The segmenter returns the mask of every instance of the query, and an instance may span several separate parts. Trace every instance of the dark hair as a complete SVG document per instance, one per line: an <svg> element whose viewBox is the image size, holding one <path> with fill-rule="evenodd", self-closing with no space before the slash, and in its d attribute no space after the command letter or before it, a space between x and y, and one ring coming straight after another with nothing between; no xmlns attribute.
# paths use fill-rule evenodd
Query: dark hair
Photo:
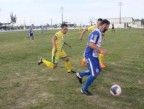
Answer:
<svg viewBox="0 0 144 109"><path fill-rule="evenodd" d="M69 25L65 24L61 24L61 28L65 27L66 26L67 27Z"/></svg>
<svg viewBox="0 0 144 109"><path fill-rule="evenodd" d="M102 18L100 18L96 21L102 21Z"/></svg>
<svg viewBox="0 0 144 109"><path fill-rule="evenodd" d="M106 19L104 19L103 21L102 19L101 25L105 24L109 25L110 23L111 22Z"/></svg>

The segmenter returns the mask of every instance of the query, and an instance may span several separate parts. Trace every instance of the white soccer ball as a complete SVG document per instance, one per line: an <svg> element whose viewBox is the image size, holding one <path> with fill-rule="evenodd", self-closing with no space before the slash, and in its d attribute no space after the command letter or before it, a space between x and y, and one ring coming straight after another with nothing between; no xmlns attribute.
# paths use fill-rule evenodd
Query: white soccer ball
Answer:
<svg viewBox="0 0 144 109"><path fill-rule="evenodd" d="M118 85L113 85L110 89L110 93L114 96L119 96L121 94L122 90L120 86Z"/></svg>

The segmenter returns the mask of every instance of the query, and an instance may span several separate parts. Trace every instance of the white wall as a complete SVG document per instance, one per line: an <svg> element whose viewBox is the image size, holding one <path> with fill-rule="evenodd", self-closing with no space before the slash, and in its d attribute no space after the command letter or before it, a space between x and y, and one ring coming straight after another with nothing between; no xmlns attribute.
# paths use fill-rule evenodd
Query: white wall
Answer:
<svg viewBox="0 0 144 109"><path fill-rule="evenodd" d="M124 24L114 24L114 28L124 28ZM111 24L109 28L112 28L112 24Z"/></svg>

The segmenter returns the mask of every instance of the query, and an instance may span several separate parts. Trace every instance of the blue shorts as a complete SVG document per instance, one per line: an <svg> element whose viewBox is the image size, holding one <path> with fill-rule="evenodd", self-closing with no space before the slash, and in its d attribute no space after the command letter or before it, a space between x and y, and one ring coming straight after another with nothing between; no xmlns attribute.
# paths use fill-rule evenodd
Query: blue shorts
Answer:
<svg viewBox="0 0 144 109"><path fill-rule="evenodd" d="M30 32L29 35L31 37L33 37L33 33Z"/></svg>
<svg viewBox="0 0 144 109"><path fill-rule="evenodd" d="M92 76L94 77L99 75L101 71L101 68L99 63L99 59L95 57L89 56L87 56L85 57L87 62L87 66Z"/></svg>

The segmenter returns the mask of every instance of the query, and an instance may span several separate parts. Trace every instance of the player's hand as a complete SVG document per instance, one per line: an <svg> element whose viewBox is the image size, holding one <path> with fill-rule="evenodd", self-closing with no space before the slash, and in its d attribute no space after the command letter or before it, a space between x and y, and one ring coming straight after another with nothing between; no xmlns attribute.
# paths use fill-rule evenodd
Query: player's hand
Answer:
<svg viewBox="0 0 144 109"><path fill-rule="evenodd" d="M82 37L78 38L82 41Z"/></svg>
<svg viewBox="0 0 144 109"><path fill-rule="evenodd" d="M99 51L100 53L106 55L107 53L107 51L102 49Z"/></svg>

